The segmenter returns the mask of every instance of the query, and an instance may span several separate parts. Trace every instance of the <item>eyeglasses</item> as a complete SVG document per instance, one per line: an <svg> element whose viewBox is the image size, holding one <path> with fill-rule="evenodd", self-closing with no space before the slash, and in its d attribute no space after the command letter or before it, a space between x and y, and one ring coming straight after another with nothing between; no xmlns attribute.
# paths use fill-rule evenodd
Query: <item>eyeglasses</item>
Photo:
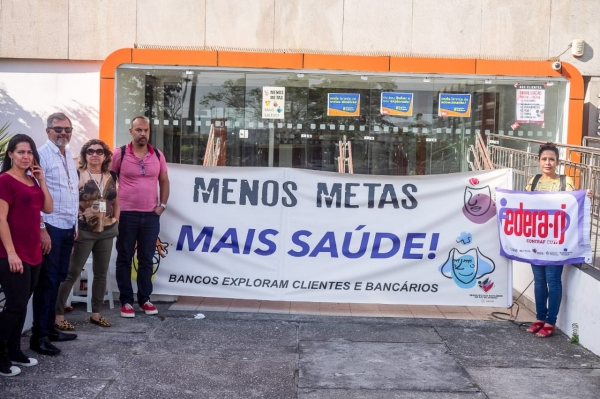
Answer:
<svg viewBox="0 0 600 399"><path fill-rule="evenodd" d="M141 167L141 174L144 175L146 174L145 167L143 160L140 160L139 163Z"/></svg>
<svg viewBox="0 0 600 399"><path fill-rule="evenodd" d="M105 153L104 149L93 149L89 148L86 150L86 154L90 156L95 154L99 156L101 155L105 155Z"/></svg>
<svg viewBox="0 0 600 399"><path fill-rule="evenodd" d="M58 133L62 133L63 131L68 134L72 133L72 127L62 127L56 126L55 127L51 127L47 128L50 129L54 130L54 132Z"/></svg>

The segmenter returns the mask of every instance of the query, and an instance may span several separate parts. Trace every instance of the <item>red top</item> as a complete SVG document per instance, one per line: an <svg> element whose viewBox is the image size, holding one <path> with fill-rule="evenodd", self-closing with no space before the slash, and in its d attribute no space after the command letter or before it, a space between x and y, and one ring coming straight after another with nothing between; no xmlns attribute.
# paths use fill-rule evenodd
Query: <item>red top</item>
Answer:
<svg viewBox="0 0 600 399"><path fill-rule="evenodd" d="M11 236L16 253L22 261L32 265L39 265L42 261L40 230L40 212L43 206L44 200L44 194L40 187L36 184L30 187L20 182L6 172L0 175L0 198L8 203L9 207L7 218ZM5 247L0 240L0 258L6 258L8 257Z"/></svg>
<svg viewBox="0 0 600 399"><path fill-rule="evenodd" d="M158 157L154 151L158 151L148 144L148 152L141 161L133 152L131 143L127 144L125 153L121 164L121 147L115 148L112 158L112 170L119 175L119 186L118 191L120 211L130 211L151 212L159 205L158 178L160 173L167 172L167 164L163 153L160 151Z"/></svg>

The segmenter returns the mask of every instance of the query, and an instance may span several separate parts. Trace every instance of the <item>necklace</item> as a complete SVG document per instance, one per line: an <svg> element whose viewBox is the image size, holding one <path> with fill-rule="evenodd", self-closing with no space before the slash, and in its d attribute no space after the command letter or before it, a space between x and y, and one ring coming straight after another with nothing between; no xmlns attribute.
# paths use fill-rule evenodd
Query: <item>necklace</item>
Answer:
<svg viewBox="0 0 600 399"><path fill-rule="evenodd" d="M98 181L93 176L89 169L87 171L91 181L92 180L93 180L98 188L99 192L100 199L104 198L103 197L103 184L104 174L102 173L100 173L101 177L100 182L99 184Z"/></svg>

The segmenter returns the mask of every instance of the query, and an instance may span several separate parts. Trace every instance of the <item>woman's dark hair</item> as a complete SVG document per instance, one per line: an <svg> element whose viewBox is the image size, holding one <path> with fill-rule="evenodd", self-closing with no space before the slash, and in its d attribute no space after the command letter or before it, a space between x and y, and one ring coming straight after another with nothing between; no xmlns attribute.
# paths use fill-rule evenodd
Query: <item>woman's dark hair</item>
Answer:
<svg viewBox="0 0 600 399"><path fill-rule="evenodd" d="M80 152L79 165L78 165L80 170L87 170L87 162L86 153L88 148L93 145L101 145L104 151L105 159L101 166L101 172L104 173L108 172L110 169L112 157L112 153L109 148L102 140L96 139L92 139L85 143L82 147Z"/></svg>
<svg viewBox="0 0 600 399"><path fill-rule="evenodd" d="M35 143L32 138L27 135L23 134L15 134L8 143L5 154L4 158L2 161L2 167L0 173L4 173L11 169L12 165L11 160L9 156L9 152L11 153L15 151L18 144L24 142L29 143L34 156L35 162L40 166L40 158Z"/></svg>
<svg viewBox="0 0 600 399"><path fill-rule="evenodd" d="M547 142L547 143L540 146L538 156L542 156L540 155L545 151L553 151L555 154L557 158L558 161L559 157L559 153L558 149L555 144L551 142Z"/></svg>

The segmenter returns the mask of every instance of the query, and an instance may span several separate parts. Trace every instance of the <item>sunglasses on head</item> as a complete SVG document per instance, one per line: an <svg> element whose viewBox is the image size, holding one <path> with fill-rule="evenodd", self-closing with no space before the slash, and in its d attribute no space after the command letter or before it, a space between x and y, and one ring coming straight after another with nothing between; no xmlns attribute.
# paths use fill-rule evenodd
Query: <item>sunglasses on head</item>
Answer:
<svg viewBox="0 0 600 399"><path fill-rule="evenodd" d="M62 133L64 129L65 133L72 133L72 127L61 127L55 126L57 127L51 127L47 128L50 129L54 130L54 132L58 133Z"/></svg>
<svg viewBox="0 0 600 399"><path fill-rule="evenodd" d="M105 153L104 149L93 149L89 148L86 150L86 154L91 156L92 155L97 154L95 155L101 156L99 155L104 155Z"/></svg>

